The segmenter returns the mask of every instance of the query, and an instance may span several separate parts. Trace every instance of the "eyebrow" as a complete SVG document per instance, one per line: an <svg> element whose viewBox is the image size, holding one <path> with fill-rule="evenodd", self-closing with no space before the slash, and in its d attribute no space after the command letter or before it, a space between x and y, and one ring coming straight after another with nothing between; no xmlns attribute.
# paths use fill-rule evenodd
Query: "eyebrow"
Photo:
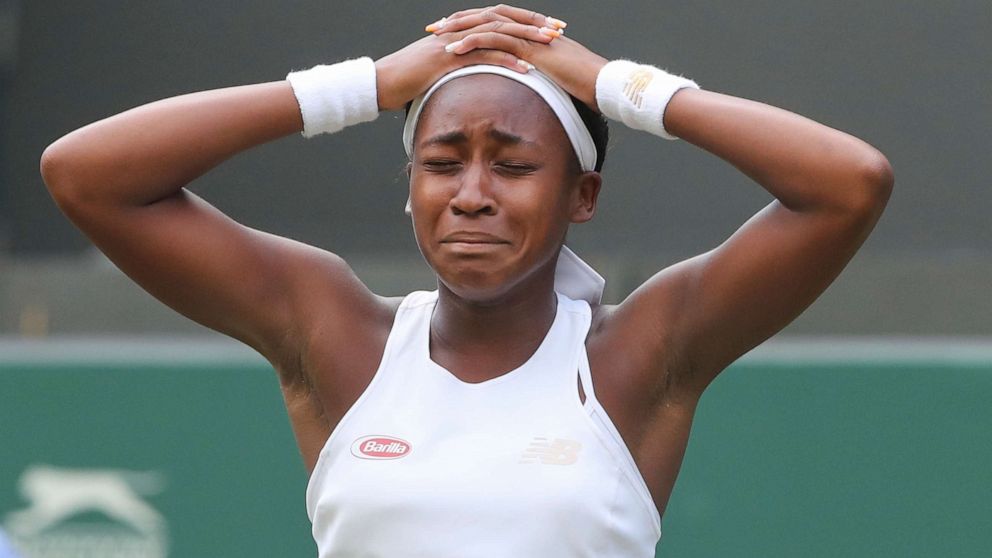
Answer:
<svg viewBox="0 0 992 558"><path fill-rule="evenodd" d="M435 145L450 145L464 143L468 141L468 137L462 131L453 131L434 136L424 141L419 144L423 147ZM511 145L516 145L537 146L535 142L525 139L518 135L498 129L491 129L487 131L487 136L498 142Z"/></svg>

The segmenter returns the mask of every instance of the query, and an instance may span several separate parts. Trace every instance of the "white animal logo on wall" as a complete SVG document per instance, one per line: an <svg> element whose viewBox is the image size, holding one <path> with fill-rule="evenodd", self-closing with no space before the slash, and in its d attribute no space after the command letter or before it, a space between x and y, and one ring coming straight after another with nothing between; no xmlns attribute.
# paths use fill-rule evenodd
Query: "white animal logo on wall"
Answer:
<svg viewBox="0 0 992 558"><path fill-rule="evenodd" d="M163 558L166 554L166 522L162 515L141 497L160 493L164 488L163 476L154 472L141 472L112 469L69 469L35 464L25 470L18 482L20 493L28 503L26 508L6 514L5 527L15 545L29 558L67 557L80 558L107 556L107 549L119 549L111 554L138 558ZM101 514L109 520L101 523L88 522L73 524L73 517L94 512Z"/></svg>

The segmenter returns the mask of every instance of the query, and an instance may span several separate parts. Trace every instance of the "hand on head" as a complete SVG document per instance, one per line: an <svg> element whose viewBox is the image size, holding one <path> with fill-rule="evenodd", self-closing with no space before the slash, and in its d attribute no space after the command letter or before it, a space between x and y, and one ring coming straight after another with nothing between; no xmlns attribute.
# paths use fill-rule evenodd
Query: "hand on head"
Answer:
<svg viewBox="0 0 992 558"><path fill-rule="evenodd" d="M529 64L542 71L568 92L591 107L596 108L595 87L597 74L607 60L561 34L566 23L536 12L510 6L499 6L458 11L426 27L431 35L376 61L378 95L380 110L398 109L423 92L441 76L460 67L477 64L491 64L503 66L519 72L527 72Z"/></svg>

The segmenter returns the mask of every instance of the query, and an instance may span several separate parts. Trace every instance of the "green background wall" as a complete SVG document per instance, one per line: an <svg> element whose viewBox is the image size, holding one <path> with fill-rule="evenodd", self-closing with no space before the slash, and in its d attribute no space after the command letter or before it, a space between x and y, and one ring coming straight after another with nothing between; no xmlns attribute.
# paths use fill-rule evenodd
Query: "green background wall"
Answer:
<svg viewBox="0 0 992 558"><path fill-rule="evenodd" d="M69 468L118 469L161 472L165 484L162 493L145 499L167 518L172 557L270 557L315 556L304 504L306 476L290 431L275 376L262 365L188 364L172 366L135 362L110 364L6 366L0 372L0 514L25 506L16 489L18 476L31 464L40 463Z"/></svg>
<svg viewBox="0 0 992 558"><path fill-rule="evenodd" d="M992 545L992 411L992 350L971 359L954 350L909 358L896 351L890 358L858 357L839 346L826 356L804 353L750 355L717 379L701 401L684 467L665 517L659 555L684 557L735 556L986 556ZM239 352L214 354L195 350L123 348L96 357L48 350L40 343L30 356L0 345L0 521L27 505L18 490L18 479L28 466L42 464L75 469L115 469L159 472L164 482L160 493L142 497L167 519L170 557L286 557L315 555L304 504L306 476L295 447L274 375L263 360ZM67 521L80 524L106 522L107 518L91 512Z"/></svg>

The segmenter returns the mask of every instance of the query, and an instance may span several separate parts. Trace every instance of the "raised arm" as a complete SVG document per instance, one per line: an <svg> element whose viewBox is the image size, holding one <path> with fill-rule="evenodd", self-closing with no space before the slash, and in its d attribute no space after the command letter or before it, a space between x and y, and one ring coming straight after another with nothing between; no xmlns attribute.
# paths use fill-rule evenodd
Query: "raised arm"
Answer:
<svg viewBox="0 0 992 558"><path fill-rule="evenodd" d="M617 312L629 314L636 321L648 321L671 332L670 349L682 354L686 384L699 392L728 364L790 323L817 298L838 275L870 233L885 207L893 185L892 171L885 157L863 141L779 108L713 92L684 89L674 96L666 111L664 121L667 131L729 162L777 198L749 220L734 235L713 250L664 270L633 293Z"/></svg>
<svg viewBox="0 0 992 558"><path fill-rule="evenodd" d="M71 133L52 144L42 156L42 175L60 209L124 272L160 301L195 321L247 343L289 373L292 367L288 361L299 348L301 327L306 324L307 296L330 293L344 315L372 306L375 301L339 259L321 250L240 225L185 188L188 183L237 153L303 129L299 106L288 82L280 81L190 94L154 102L102 120Z"/></svg>
<svg viewBox="0 0 992 558"><path fill-rule="evenodd" d="M714 250L661 271L618 306L600 313L595 343L611 347L608 368L622 368L642 377L628 379L635 389L673 384L696 396L731 362L787 325L815 300L837 276L874 227L888 199L894 181L886 157L861 140L789 112L760 103L706 91L684 88L675 93L663 114L665 131L708 151L738 168L777 199L745 223L734 235ZM509 23L543 25L544 15L503 5L454 13L437 34L473 27L478 31L462 41L455 53L469 53L476 49L500 49L529 61L576 97L596 108L598 78L607 61L565 36L545 45L509 36L502 31ZM652 78L644 73L632 74L622 95L638 95Z"/></svg>
<svg viewBox="0 0 992 558"><path fill-rule="evenodd" d="M375 354L384 338L378 325L392 323L384 302L366 289L341 259L326 251L240 225L185 188L187 184L229 158L252 147L305 129L296 93L288 80L195 93L154 102L88 125L61 138L46 149L40 162L43 178L58 206L115 264L152 295L189 318L249 344L274 362L295 361L307 331L320 318L323 343L341 343L342 351ZM444 73L465 64L487 62L519 69L513 56L498 52L478 53L469 58L450 56L443 48L452 38L427 37L377 61L373 72L378 110L399 109ZM251 184L237 185L250 195ZM318 94L327 94L317 83Z"/></svg>
<svg viewBox="0 0 992 558"><path fill-rule="evenodd" d="M278 353L278 344L292 333L291 304L293 273L307 256L319 261L323 256L301 245L241 226L183 187L237 152L302 130L300 111L289 82L274 82L190 94L147 104L78 129L50 145L42 155L41 172L52 196L66 215L124 272L162 302L199 323L242 340L270 357Z"/></svg>

